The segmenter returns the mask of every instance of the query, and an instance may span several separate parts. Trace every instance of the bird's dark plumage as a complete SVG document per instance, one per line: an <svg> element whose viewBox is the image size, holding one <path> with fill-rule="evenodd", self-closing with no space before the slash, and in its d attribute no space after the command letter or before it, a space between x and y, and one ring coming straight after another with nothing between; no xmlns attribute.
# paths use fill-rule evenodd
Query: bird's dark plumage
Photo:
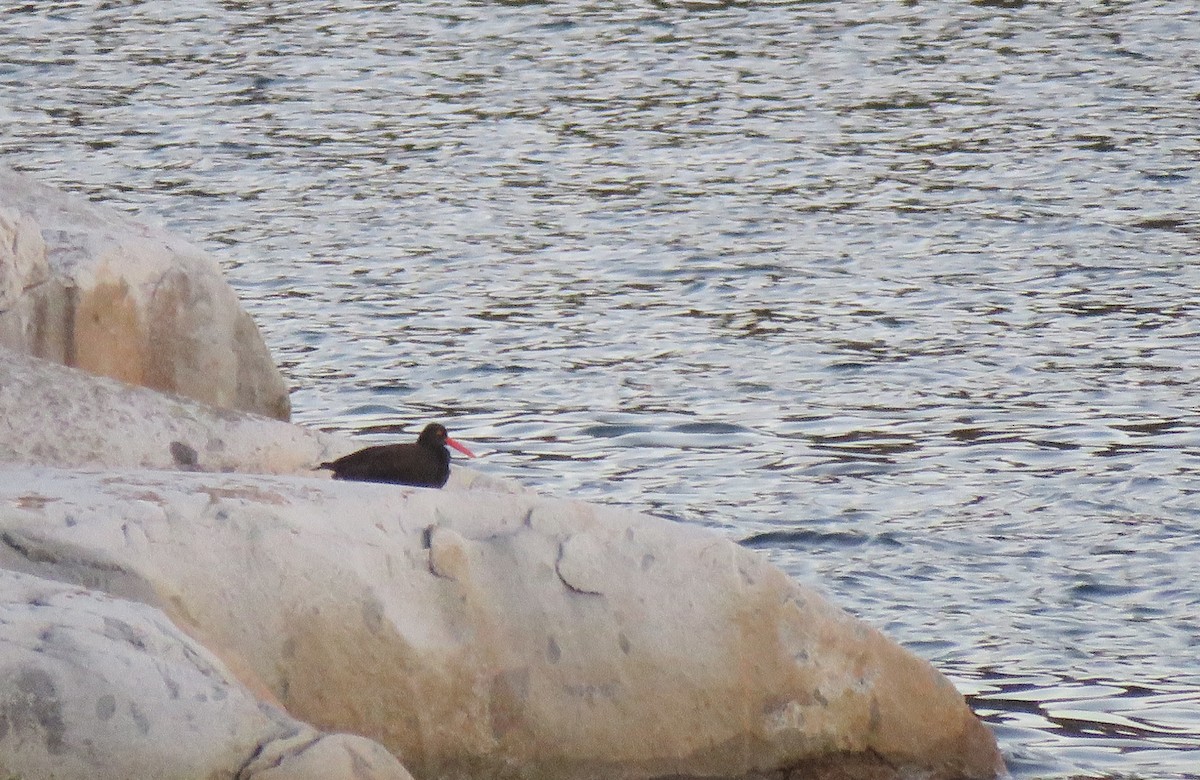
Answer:
<svg viewBox="0 0 1200 780"><path fill-rule="evenodd" d="M449 437L445 426L432 422L424 428L415 443L372 446L349 454L333 461L321 464L320 468L332 470L334 479L388 483L427 487L442 487L448 481L450 456L446 447L451 446L470 457L475 457L466 447Z"/></svg>

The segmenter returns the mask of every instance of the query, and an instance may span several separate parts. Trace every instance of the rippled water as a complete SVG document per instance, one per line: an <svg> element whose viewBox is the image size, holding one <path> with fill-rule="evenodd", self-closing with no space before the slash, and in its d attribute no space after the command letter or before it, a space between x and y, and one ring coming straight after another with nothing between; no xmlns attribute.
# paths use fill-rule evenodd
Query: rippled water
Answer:
<svg viewBox="0 0 1200 780"><path fill-rule="evenodd" d="M946 670L994 728L1017 778L1200 778L1200 410L1200 76L1200 11L1193 2L811 2L549 3L195 2L180 4L115 1L7 4L0 13L0 161L163 222L216 253L286 369L299 422L390 441L438 418L484 455L477 466L550 492L637 505L741 539Z"/></svg>

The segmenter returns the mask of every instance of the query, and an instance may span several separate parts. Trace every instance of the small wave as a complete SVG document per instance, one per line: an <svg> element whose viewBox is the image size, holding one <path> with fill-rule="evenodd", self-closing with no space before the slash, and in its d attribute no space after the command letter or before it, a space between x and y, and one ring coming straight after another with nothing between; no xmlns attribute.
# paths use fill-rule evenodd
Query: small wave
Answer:
<svg viewBox="0 0 1200 780"><path fill-rule="evenodd" d="M904 545L892 535L886 533L869 535L854 531L820 531L801 529L763 532L740 540L741 545L752 548L767 548L805 546L826 547L830 546L841 547L855 547L872 544L880 544L893 547L900 547Z"/></svg>

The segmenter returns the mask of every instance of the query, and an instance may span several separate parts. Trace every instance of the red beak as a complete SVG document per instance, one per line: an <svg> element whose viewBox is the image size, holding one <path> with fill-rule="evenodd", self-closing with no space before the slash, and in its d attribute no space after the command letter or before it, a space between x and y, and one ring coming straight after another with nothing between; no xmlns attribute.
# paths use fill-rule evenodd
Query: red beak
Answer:
<svg viewBox="0 0 1200 780"><path fill-rule="evenodd" d="M459 451L468 457L472 458L476 457L466 446L455 440L449 437L445 438L445 444Z"/></svg>

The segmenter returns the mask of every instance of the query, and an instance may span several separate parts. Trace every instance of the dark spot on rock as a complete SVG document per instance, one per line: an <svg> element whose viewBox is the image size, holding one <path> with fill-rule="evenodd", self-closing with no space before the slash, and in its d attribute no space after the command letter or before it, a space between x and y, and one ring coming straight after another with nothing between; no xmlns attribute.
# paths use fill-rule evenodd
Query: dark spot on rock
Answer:
<svg viewBox="0 0 1200 780"><path fill-rule="evenodd" d="M628 639L623 633L619 633L618 638L619 647L624 654L628 655L631 650L631 644Z"/></svg>
<svg viewBox="0 0 1200 780"><path fill-rule="evenodd" d="M813 694L813 699L822 706L828 706L829 702L823 695L819 689L814 689Z"/></svg>
<svg viewBox="0 0 1200 780"><path fill-rule="evenodd" d="M429 526L422 531L421 544L422 549L431 549L431 542L434 529L434 526Z"/></svg>
<svg viewBox="0 0 1200 780"><path fill-rule="evenodd" d="M641 560L641 567L642 571L647 571L652 567L656 560L654 554L646 553Z"/></svg>
<svg viewBox="0 0 1200 780"><path fill-rule="evenodd" d="M4 720L6 728L18 733L39 732L44 739L47 751L53 756L64 752L65 725L62 716L62 705L52 678L46 671L35 667L21 669L16 678L14 688L0 695L0 716Z"/></svg>
<svg viewBox="0 0 1200 780"><path fill-rule="evenodd" d="M384 621L384 608L381 602L372 595L368 595L364 600L362 606L362 614L364 622L368 630L374 634L378 634L383 627Z"/></svg>
<svg viewBox="0 0 1200 780"><path fill-rule="evenodd" d="M131 702L129 706L129 712L132 719L140 732L144 735L149 733L150 729L150 724L148 719L144 713L142 713L135 703Z"/></svg>
<svg viewBox="0 0 1200 780"><path fill-rule="evenodd" d="M36 697L55 697L56 691L52 679L48 673L43 670L35 668L30 668L22 671L16 681L17 690L25 694L29 694Z"/></svg>
<svg viewBox="0 0 1200 780"><path fill-rule="evenodd" d="M522 714L526 710L530 679L528 669L511 669L493 677L488 696L491 731L497 738L501 738L520 726L522 722Z"/></svg>
<svg viewBox="0 0 1200 780"><path fill-rule="evenodd" d="M123 641L140 650L146 650L146 644L141 633L126 622L106 616L104 620L104 634L107 638L117 641Z"/></svg>
<svg viewBox="0 0 1200 780"><path fill-rule="evenodd" d="M561 650L554 637L549 637L547 643L547 656L551 663L557 663L561 657Z"/></svg>
<svg viewBox="0 0 1200 780"><path fill-rule="evenodd" d="M199 460L198 452L190 446L180 441L172 441L169 446L170 452L175 463L178 467L189 470L194 469L198 466Z"/></svg>
<svg viewBox="0 0 1200 780"><path fill-rule="evenodd" d="M96 707L96 715L99 720L106 721L110 719L115 712L116 706L115 696L107 694L102 696L97 700Z"/></svg>

